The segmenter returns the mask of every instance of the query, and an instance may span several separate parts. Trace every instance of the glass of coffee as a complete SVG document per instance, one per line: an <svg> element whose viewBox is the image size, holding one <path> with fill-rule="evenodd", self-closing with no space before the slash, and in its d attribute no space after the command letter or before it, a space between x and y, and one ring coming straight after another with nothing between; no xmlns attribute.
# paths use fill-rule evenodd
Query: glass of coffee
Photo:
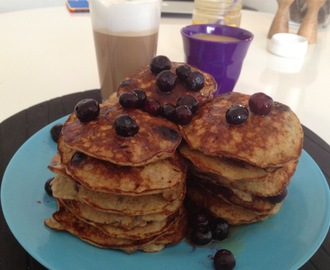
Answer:
<svg viewBox="0 0 330 270"><path fill-rule="evenodd" d="M136 72L136 70L150 63L151 59L156 55L161 9L161 0L90 0L89 2L95 46L98 68L101 89L101 93L103 100L107 99L112 93L116 91L121 81L126 77Z"/></svg>

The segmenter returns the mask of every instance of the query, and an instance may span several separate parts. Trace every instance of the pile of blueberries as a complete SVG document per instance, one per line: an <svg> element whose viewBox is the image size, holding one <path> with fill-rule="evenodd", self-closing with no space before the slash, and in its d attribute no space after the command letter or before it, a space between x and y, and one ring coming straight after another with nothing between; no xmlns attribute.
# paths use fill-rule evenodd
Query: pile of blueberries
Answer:
<svg viewBox="0 0 330 270"><path fill-rule="evenodd" d="M202 211L192 214L189 220L189 225L190 231L188 236L190 241L195 245L200 246L204 246L209 244L213 241L222 241L228 238L229 232L229 225L224 219L220 218L214 218ZM235 268L236 262L232 252L226 249L219 249L213 257L213 263L215 270L230 270Z"/></svg>
<svg viewBox="0 0 330 270"><path fill-rule="evenodd" d="M194 114L198 111L199 104L195 97L191 95L186 95L179 98L175 104L166 104L162 105L155 99L148 99L144 91L139 88L129 91L121 93L119 97L119 102L123 108L130 109L140 109L154 116L161 116L177 124L186 125L190 123ZM204 75L198 71L193 71L189 65L185 64L178 66L174 74L171 70L171 62L166 56L160 55L153 58L150 64L150 71L156 75L156 84L159 91L165 94L171 93L178 82L184 83L189 91L196 92L200 90L204 87ZM81 122L88 122L97 118L100 108L98 102L92 99L86 99L79 102L74 109L75 114ZM135 120L129 114L125 113L117 117L115 121L115 129L117 134L124 137L134 136L138 132L139 128Z"/></svg>
<svg viewBox="0 0 330 270"><path fill-rule="evenodd" d="M167 104L161 105L156 99L148 99L145 93L142 89L137 88L120 94L119 99L119 103L125 108L137 108L145 111L154 116L160 115L165 118L177 124L184 125L189 124L193 115L197 112L199 105L195 97L191 95L186 95L179 98L176 104ZM184 64L177 67L174 74L171 70L171 61L166 56L160 55L153 58L150 64L150 71L156 75L156 84L157 88L161 93L168 94L173 91L178 82L183 83L189 91L196 92L200 90L204 87L204 75L198 71L193 71L189 65Z"/></svg>

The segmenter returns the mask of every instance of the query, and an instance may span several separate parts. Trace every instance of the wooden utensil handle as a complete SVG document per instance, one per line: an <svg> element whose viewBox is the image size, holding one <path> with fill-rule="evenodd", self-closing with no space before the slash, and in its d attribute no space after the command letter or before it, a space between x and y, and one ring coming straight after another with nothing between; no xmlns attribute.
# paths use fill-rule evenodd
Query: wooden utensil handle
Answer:
<svg viewBox="0 0 330 270"><path fill-rule="evenodd" d="M325 4L326 0L306 0L307 7L307 11L305 15L298 31L298 35L304 36L308 41L309 45L310 44L316 43L317 38L318 26L318 13L320 8Z"/></svg>
<svg viewBox="0 0 330 270"><path fill-rule="evenodd" d="M278 6L278 8L268 33L268 38L271 38L274 34L279 33L287 33L289 29L289 8L291 4L292 4L294 0L277 0Z"/></svg>

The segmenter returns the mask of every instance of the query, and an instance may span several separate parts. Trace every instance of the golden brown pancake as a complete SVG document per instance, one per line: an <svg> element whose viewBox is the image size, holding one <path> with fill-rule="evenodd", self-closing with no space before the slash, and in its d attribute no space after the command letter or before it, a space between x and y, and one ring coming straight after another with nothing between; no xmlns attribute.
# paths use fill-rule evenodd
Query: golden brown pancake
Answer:
<svg viewBox="0 0 330 270"><path fill-rule="evenodd" d="M176 154L166 159L162 159L144 166L135 167L123 166L119 166L103 160L96 159L87 155L80 164L70 162L76 151L63 142L63 136L58 139L58 148L61 159L61 163L65 168L67 173L73 178L83 185L92 190L96 191L120 194L125 195L142 195L153 194L175 189L185 181L186 171L186 163L180 156ZM59 158L52 160L50 167L58 166Z"/></svg>
<svg viewBox="0 0 330 270"><path fill-rule="evenodd" d="M298 160L302 150L303 134L302 128L299 120L289 107L278 102L274 102L273 108L269 114L264 116L255 114L250 111L247 121L240 125L232 125L227 123L226 118L226 111L234 104L240 104L248 107L249 95L233 92L218 96L208 103L201 107L193 118L190 124L185 126L180 126L183 137L191 149L199 150L206 155L215 156L222 156L243 161L261 168L274 167L280 167L291 161Z"/></svg>
<svg viewBox="0 0 330 270"><path fill-rule="evenodd" d="M213 77L209 74L202 71L195 67L191 67L193 71L199 71L204 75L204 79L205 83L203 88L196 92L190 91L186 86L186 85L178 80L178 81L174 89L169 93L164 93L159 90L156 85L156 74L154 74L150 71L150 67L148 64L136 73L126 78L122 82L117 91L118 96L123 92L132 90L138 88L144 90L148 98L157 100L161 105L166 104L171 104L176 105L177 100L182 96L189 95L194 96L201 106L203 104L213 99L213 95L217 89L217 84ZM172 62L171 70L174 74L177 67L182 65L186 63Z"/></svg>
<svg viewBox="0 0 330 270"><path fill-rule="evenodd" d="M100 112L98 118L93 121L83 123L72 113L64 124L62 131L64 142L74 149L92 157L110 162L118 165L127 166L140 166L173 156L177 147L181 141L181 136L175 124L161 117L154 117L147 113L137 109L126 110L118 104L112 104L106 103L100 105ZM138 133L133 136L125 137L117 135L114 126L115 119L122 114L129 114L136 122L139 127Z"/></svg>
<svg viewBox="0 0 330 270"><path fill-rule="evenodd" d="M150 222L145 226L139 226L129 229L113 226L110 224L104 224L96 223L91 221L87 221L78 216L74 215L79 219L81 219L92 226L97 228L101 230L111 237L118 238L126 238L136 240L143 239L147 239L154 236L159 235L165 231L167 231L170 226L174 223L176 219L178 219L183 215L183 211L185 211L182 206L176 213L170 216L166 219L162 221L156 222ZM71 210L67 208L69 211Z"/></svg>
<svg viewBox="0 0 330 270"><path fill-rule="evenodd" d="M269 212L265 213L261 213L236 205L217 196L213 196L213 194L199 187L189 186L187 193L187 197L192 201L199 207L205 209L210 212L212 216L225 219L228 223L236 225L241 224L246 224L255 222L263 220L277 213L281 207L281 203L275 205Z"/></svg>
<svg viewBox="0 0 330 270"><path fill-rule="evenodd" d="M80 239L98 247L107 248L119 249L129 253L133 252L137 250L142 250L148 252L154 252L162 250L167 245L175 244L182 240L185 237L186 231L187 218L184 212L181 217L177 218L165 231L160 234L149 238L136 240L137 239L121 238L116 238L110 236L100 229L82 221L83 220L77 218L69 211L64 207L60 205L59 210L53 214L51 218L45 220L45 224L49 227L56 230L62 230L67 231L80 238Z"/></svg>
<svg viewBox="0 0 330 270"><path fill-rule="evenodd" d="M297 161L293 161L289 162L282 167L269 168L265 169L250 165L244 162L226 158L213 156L208 156L197 150L192 150L186 145L182 145L180 148L180 152L185 157L191 161L189 166L190 173L198 178L207 180L212 183L221 185L231 189L235 189L258 196L267 197L277 195L289 184L290 180L296 169Z"/></svg>
<svg viewBox="0 0 330 270"><path fill-rule="evenodd" d="M235 205L240 206L253 211L257 212L261 214L263 213L267 213L273 209L276 203L272 203L267 197L256 196L252 194L242 191L238 189L229 188L225 186L219 184L215 184L203 179L195 177L189 179L189 186L193 185L209 192L207 193L213 194L213 197L218 197L222 200L229 202Z"/></svg>
<svg viewBox="0 0 330 270"><path fill-rule="evenodd" d="M60 201L63 206L76 216L78 216L87 221L103 224L110 224L115 227L119 227L124 229L129 230L135 227L141 227L145 226L149 223L154 222L160 222L168 219L169 215L168 213L160 213L145 215L136 216L132 216L124 214L118 214L101 211L90 206L84 203L74 200L68 200L56 199Z"/></svg>
<svg viewBox="0 0 330 270"><path fill-rule="evenodd" d="M181 185L181 189L176 190L177 196L174 200L172 197L168 198L161 193L142 196L133 196L119 195L95 191L93 191L79 184L66 175L57 173L51 184L53 195L56 198L62 199L77 200L83 202L100 211L105 211L111 213L117 213L131 215L142 215L167 212L168 213L174 213L182 204L185 193L185 185Z"/></svg>
<svg viewBox="0 0 330 270"><path fill-rule="evenodd" d="M150 221L142 226L135 226L128 229L124 227L120 226L113 226L113 224L106 224L97 222L94 220L86 219L80 214L82 213L74 209L73 205L64 200L58 199L57 201L59 206L63 206L79 219L80 219L84 222L96 227L112 237L117 238L142 239L146 239L152 237L152 236L161 234L164 231L178 218L183 215L184 208L180 207L175 213L170 215L163 220L157 221ZM95 214L101 213L101 211L95 210Z"/></svg>
<svg viewBox="0 0 330 270"><path fill-rule="evenodd" d="M291 179L288 179L284 182L279 182L272 178L268 178L265 182L254 181L243 181L245 180L234 181L234 182L215 174L206 172L199 170L195 167L191 173L195 177L208 181L215 184L221 184L232 189L237 189L243 192L249 193L257 196L266 197L277 196L285 187L289 185ZM289 166L295 167L294 163L289 163Z"/></svg>

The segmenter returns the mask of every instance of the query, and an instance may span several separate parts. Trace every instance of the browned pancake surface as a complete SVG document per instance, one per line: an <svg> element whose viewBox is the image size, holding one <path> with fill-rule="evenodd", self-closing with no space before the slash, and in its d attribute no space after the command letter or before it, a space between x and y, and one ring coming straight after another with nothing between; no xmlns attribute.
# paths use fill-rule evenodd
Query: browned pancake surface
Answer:
<svg viewBox="0 0 330 270"><path fill-rule="evenodd" d="M137 250L142 250L148 252L153 252L162 250L167 245L172 245L177 243L185 237L186 233L187 218L185 213L169 226L165 231L158 235L153 236L149 238L141 239L119 238L111 236L100 229L82 221L76 217L64 207L60 206L59 210L53 214L51 218L45 220L45 224L49 227L56 230L64 230L80 238L80 239L98 247L107 248L119 249L129 253L133 252Z"/></svg>
<svg viewBox="0 0 330 270"><path fill-rule="evenodd" d="M226 187L218 184L215 184L198 178L189 180L191 182L190 186L195 185L193 186L199 187L207 191L215 197L219 197L219 200L224 200L238 206L240 206L248 210L251 210L261 214L266 212L266 214L274 208L275 204L270 201L267 197L262 197L253 195L249 193L244 192L240 190Z"/></svg>
<svg viewBox="0 0 330 270"><path fill-rule="evenodd" d="M126 166L139 166L172 156L181 141L181 136L176 125L162 118L153 117L149 114L140 110L125 110L118 104L101 104L100 114L96 120L85 123L80 122L78 118L72 113L66 122L62 130L64 142L74 149L101 160L105 160L115 164ZM114 126L115 119L120 115L125 113L129 114L136 122L139 127L138 133L133 136L125 137L117 135Z"/></svg>
<svg viewBox="0 0 330 270"><path fill-rule="evenodd" d="M61 161L66 170L72 177L85 186L95 191L107 192L111 193L132 195L137 194L148 194L159 193L163 191L174 189L185 181L186 169L186 165L183 159L179 155L175 154L171 158L164 159L142 166L135 167L123 166L119 166L115 164L88 156L79 164L73 164L71 160L76 151L63 142L62 136L58 142L58 147L61 157ZM51 166L56 166L54 159Z"/></svg>
<svg viewBox="0 0 330 270"><path fill-rule="evenodd" d="M184 83L178 81L175 87L172 91L168 93L164 93L160 91L156 85L156 75L151 72L149 65L144 67L139 71L131 76L126 78L121 84L117 91L118 95L123 92L132 90L138 88L140 88L144 90L148 98L155 99L161 104L171 104L175 105L177 101L181 96L190 95L194 96L201 105L208 101L212 99L214 93L217 89L217 84L214 79L211 75L200 70L192 66L193 71L197 70L203 74L205 82L204 87L199 91L195 92L188 90ZM172 62L171 70L174 74L177 67L185 63Z"/></svg>
<svg viewBox="0 0 330 270"><path fill-rule="evenodd" d="M274 196L278 194L289 184L290 180L296 169L297 161L292 161L287 163L282 167L277 167L264 169L253 166L246 163L220 157L212 156L207 156L197 150L192 150L185 146L180 147L180 152L191 161L189 164L189 173L195 177L205 181L224 186L233 189L237 189L241 191L264 197Z"/></svg>
<svg viewBox="0 0 330 270"><path fill-rule="evenodd" d="M165 213L163 212L171 213L175 212L182 204L185 193L185 185L182 185L172 192L169 197L166 197L166 193L162 193L140 196L130 196L113 194L95 191L93 191L79 184L69 177L62 174L57 174L51 184L54 198L62 199L77 200L87 204L92 207L100 211L105 211L111 213L115 213L131 215L142 215L160 213Z"/></svg>
<svg viewBox="0 0 330 270"><path fill-rule="evenodd" d="M225 219L228 223L237 225L240 224L247 224L252 223L263 220L277 213L280 209L281 203L277 204L270 210L266 214L265 212L261 213L240 206L223 199L219 196L215 196L211 193L204 189L199 187L192 186L187 189L187 197L196 205L201 208L206 209L215 217L219 217Z"/></svg>
<svg viewBox="0 0 330 270"><path fill-rule="evenodd" d="M74 200L68 200L56 199L63 205L72 213L76 216L78 216L85 220L106 225L106 224L110 224L115 227L124 228L122 229L130 230L135 227L143 227L150 223L156 222L160 222L166 220L172 214L164 213L146 215L134 216L123 214L107 213L109 212L100 211L84 203Z"/></svg>
<svg viewBox="0 0 330 270"><path fill-rule="evenodd" d="M265 116L255 114L250 111L249 116L247 121L240 125L231 125L227 123L225 115L230 106L234 104L240 104L248 107L249 95L234 92L228 94L220 95L210 102L201 107L189 125L180 127L184 138L192 149L197 149L207 155L216 156L223 156L244 161L259 167L270 167L281 166L290 161L298 159L302 150L303 134L301 125L297 117L288 106L275 102L273 108L269 114Z"/></svg>

